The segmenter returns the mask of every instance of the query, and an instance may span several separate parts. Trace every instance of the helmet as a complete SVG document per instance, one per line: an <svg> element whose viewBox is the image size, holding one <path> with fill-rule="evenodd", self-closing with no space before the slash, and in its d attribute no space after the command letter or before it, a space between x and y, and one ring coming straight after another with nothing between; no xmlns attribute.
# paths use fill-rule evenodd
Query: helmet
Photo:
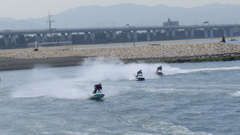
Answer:
<svg viewBox="0 0 240 135"><path fill-rule="evenodd" d="M142 71L141 69L140 71Z"/></svg>
<svg viewBox="0 0 240 135"><path fill-rule="evenodd" d="M99 84L102 85L101 81Z"/></svg>

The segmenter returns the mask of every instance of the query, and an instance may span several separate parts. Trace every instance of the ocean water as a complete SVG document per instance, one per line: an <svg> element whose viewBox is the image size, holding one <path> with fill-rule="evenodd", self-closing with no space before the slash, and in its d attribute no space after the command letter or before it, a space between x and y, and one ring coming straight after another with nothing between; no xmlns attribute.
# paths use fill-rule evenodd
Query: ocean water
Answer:
<svg viewBox="0 0 240 135"><path fill-rule="evenodd" d="M30 70L6 71L0 71L1 80L0 85L0 131L1 135L94 135L200 135L238 135L240 132L240 61L216 62L188 63L133 63L125 64L118 60L107 61L103 59L92 60L87 58L81 66L70 67L52 68L37 67ZM102 83L105 96L102 100L90 100L89 96L93 90L93 85L100 82ZM146 81L136 81L134 76L139 69L142 69ZM159 65L163 66L163 76L159 76L154 72Z"/></svg>

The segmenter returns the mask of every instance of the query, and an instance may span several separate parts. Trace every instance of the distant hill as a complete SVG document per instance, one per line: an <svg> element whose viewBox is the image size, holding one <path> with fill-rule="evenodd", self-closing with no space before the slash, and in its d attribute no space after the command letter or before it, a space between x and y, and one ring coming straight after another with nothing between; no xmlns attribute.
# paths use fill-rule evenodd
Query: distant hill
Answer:
<svg viewBox="0 0 240 135"><path fill-rule="evenodd" d="M73 9L68 10L55 15L51 16L55 23L52 23L52 27L56 28L60 28L93 27L100 27L123 26L127 24L131 26L141 26L160 25L169 18L172 20L178 20L181 25L190 25L201 24L205 21L209 21L210 24L230 24L240 23L239 15L238 14L240 11L240 5L224 4L211 4L193 8L171 7L163 5L152 6L154 7L149 6L130 4L118 4L120 5L106 6L108 7L100 6L84 6ZM48 24L46 23L48 19L47 12L45 17L37 19L17 20L10 18L0 18L0 30L13 29L33 29L48 28Z"/></svg>

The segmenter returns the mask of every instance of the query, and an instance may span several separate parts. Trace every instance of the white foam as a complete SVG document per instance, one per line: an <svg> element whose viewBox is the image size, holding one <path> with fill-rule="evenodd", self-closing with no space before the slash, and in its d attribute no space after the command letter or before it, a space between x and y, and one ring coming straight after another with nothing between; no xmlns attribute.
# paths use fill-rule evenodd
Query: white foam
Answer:
<svg viewBox="0 0 240 135"><path fill-rule="evenodd" d="M85 88L80 89L75 85L73 85L69 83L68 84L66 79L60 77L55 73L51 70L37 69L33 69L35 70L32 70L29 77L24 79L26 79L26 83L20 86L14 88L12 95L13 98L28 97L39 97L43 96L59 98L76 99L87 98L89 91L87 92L83 89Z"/></svg>
<svg viewBox="0 0 240 135"><path fill-rule="evenodd" d="M163 66L163 71L164 75L172 75L182 73L188 73L204 71L225 70L236 70L240 69L240 67L231 67L215 68L193 69L183 69L172 67L168 64L164 63L156 63L152 64L146 63L133 63L125 64L119 60L111 60L111 61L101 58L95 60L91 59L86 59L81 66L62 69L54 69L49 68L45 69L44 68L31 70L27 78L23 78L26 80L26 83L14 88L12 96L15 98L22 97L37 97L46 96L58 98L77 99L83 99L88 98L88 96L93 90L93 85L100 82L104 81L135 80L136 71L141 69L145 78L148 79L159 79L160 76L155 73L157 66ZM111 89L103 92L108 92L109 96L113 96L119 93L118 89L114 86L115 91L109 91L113 88L108 88ZM68 72L72 72L74 75L67 79L63 77L64 71L66 75L69 75ZM59 70L61 71L59 74ZM71 71L68 70L71 69Z"/></svg>
<svg viewBox="0 0 240 135"><path fill-rule="evenodd" d="M235 97L240 97L240 91L238 91L234 93L231 95Z"/></svg>
<svg viewBox="0 0 240 135"><path fill-rule="evenodd" d="M78 68L78 73L77 71L80 80L83 81L93 81L108 80L112 81L123 80L134 80L136 75L137 71L141 69L143 72L143 76L147 79L155 79L160 77L155 73L155 72L158 66L161 65L166 68L166 72L169 67L167 64L161 63L155 64L139 63L135 63L125 64L122 62L118 60L114 61L105 61L105 59L100 58L94 61L90 59L87 59L83 64L83 65Z"/></svg>
<svg viewBox="0 0 240 135"><path fill-rule="evenodd" d="M178 73L192 73L197 72L212 71L220 71L235 70L240 70L240 67L239 66L236 66L232 67L227 67L213 68L209 68L195 69L191 69L179 70Z"/></svg>
<svg viewBox="0 0 240 135"><path fill-rule="evenodd" d="M158 122L155 123L151 123L150 125L143 125L144 128L149 130L158 131L164 134L164 133L169 134L184 135L193 135L191 134L200 135L212 135L207 133L201 132L193 132L188 129L185 127L178 125L174 125L170 123Z"/></svg>

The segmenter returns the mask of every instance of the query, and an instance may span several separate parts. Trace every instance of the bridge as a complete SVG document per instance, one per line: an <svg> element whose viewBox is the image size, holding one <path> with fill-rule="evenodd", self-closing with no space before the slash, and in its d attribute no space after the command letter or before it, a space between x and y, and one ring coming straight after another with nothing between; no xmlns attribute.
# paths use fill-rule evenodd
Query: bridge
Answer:
<svg viewBox="0 0 240 135"><path fill-rule="evenodd" d="M224 35L225 37L229 36L233 36L234 32L238 31L240 24L227 24L217 25L203 24L201 25L192 25L170 26L136 26L114 27L103 27L81 28L62 28L40 29L33 29L11 30L0 30L0 34L4 39L5 44L10 43L16 43L17 34L18 35L36 35L37 40L40 42L46 42L48 37L47 35L50 34L61 34L61 41L72 41L72 34L75 33L84 33L84 38L86 41L89 37L92 40L96 39L95 38L95 33L98 32L104 32L106 33L106 37L109 38L115 39L117 34L117 32L126 32L127 34L127 38L130 39L134 38L134 41L138 41L137 36L137 32L142 31L146 31L147 33L147 40L150 41L152 37L156 37L157 35L157 31L161 33L164 31L165 32L167 37L170 36L174 37L176 35L176 31L179 30L183 30L185 31L185 35L188 36L194 37L194 31L198 29L203 29L204 31L205 38L212 37L214 37L213 30L214 29L223 29Z"/></svg>

